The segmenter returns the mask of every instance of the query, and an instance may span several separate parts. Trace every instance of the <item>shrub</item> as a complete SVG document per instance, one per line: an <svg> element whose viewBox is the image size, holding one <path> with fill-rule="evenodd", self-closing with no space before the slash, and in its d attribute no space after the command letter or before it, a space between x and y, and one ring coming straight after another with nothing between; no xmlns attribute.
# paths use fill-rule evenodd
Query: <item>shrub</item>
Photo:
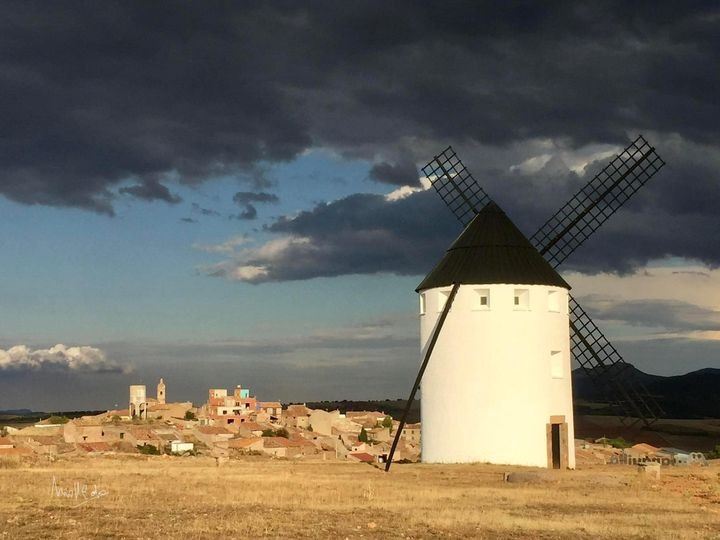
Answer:
<svg viewBox="0 0 720 540"><path fill-rule="evenodd" d="M632 443L627 441L622 437L615 438L603 438L598 441L616 448L621 449L632 447Z"/></svg>
<svg viewBox="0 0 720 540"><path fill-rule="evenodd" d="M160 455L160 451L155 446L146 444L141 445L137 445L137 448L140 453L146 455Z"/></svg>
<svg viewBox="0 0 720 540"><path fill-rule="evenodd" d="M187 420L197 420L195 413L194 413L190 410L189 410L185 412L184 419Z"/></svg>
<svg viewBox="0 0 720 540"><path fill-rule="evenodd" d="M277 430L270 429L266 429L262 431L262 437L280 437L289 438L289 433L286 428L281 428Z"/></svg>
<svg viewBox="0 0 720 540"><path fill-rule="evenodd" d="M359 442L368 443L370 442L369 437L364 427L363 427L358 437Z"/></svg>
<svg viewBox="0 0 720 540"><path fill-rule="evenodd" d="M65 416L57 415L51 415L48 419L48 423L53 424L64 424L68 422L69 420L70 419Z"/></svg>

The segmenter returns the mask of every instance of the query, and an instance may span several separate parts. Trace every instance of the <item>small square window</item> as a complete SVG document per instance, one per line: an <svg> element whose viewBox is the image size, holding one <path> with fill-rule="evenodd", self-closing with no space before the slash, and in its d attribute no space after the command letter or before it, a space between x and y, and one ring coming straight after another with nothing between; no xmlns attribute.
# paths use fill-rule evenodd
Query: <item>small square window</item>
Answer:
<svg viewBox="0 0 720 540"><path fill-rule="evenodd" d="M489 289L474 289L475 296L473 305L473 309L478 310L490 310L490 293Z"/></svg>
<svg viewBox="0 0 720 540"><path fill-rule="evenodd" d="M513 300L514 309L519 310L525 310L529 309L529 289L515 289L514 292L514 302Z"/></svg>

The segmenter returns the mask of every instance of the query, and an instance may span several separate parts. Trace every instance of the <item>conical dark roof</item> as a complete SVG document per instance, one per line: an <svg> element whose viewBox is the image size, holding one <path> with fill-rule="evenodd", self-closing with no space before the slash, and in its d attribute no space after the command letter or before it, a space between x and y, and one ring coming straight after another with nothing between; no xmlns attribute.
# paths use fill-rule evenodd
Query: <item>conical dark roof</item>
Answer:
<svg viewBox="0 0 720 540"><path fill-rule="evenodd" d="M570 287L540 254L522 233L496 204L492 202L477 214L448 250L443 258L419 285L416 291L451 285L458 282L464 284L514 284L555 286L570 289Z"/></svg>

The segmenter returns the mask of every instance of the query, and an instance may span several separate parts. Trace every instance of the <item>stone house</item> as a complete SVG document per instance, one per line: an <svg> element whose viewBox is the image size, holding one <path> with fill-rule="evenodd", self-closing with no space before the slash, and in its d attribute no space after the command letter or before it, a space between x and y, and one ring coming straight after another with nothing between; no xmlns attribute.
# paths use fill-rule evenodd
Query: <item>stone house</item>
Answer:
<svg viewBox="0 0 720 540"><path fill-rule="evenodd" d="M228 448L239 451L241 453L247 453L254 451L262 452L264 448L264 439L261 437L249 437L245 438L236 438L228 440Z"/></svg>
<svg viewBox="0 0 720 540"><path fill-rule="evenodd" d="M104 426L99 420L82 418L84 419L73 419L64 424L63 433L64 442L77 444L82 443L92 443L106 441Z"/></svg>
<svg viewBox="0 0 720 540"><path fill-rule="evenodd" d="M193 430L193 434L198 440L209 446L213 446L219 444L226 446L228 442L233 436L233 434L225 428L218 426L196 426Z"/></svg>
<svg viewBox="0 0 720 540"><path fill-rule="evenodd" d="M303 429L308 429L311 425L310 418L311 414L311 410L309 409L304 405L289 405L287 409L283 413L283 418L282 420L283 424L289 427L293 427Z"/></svg>

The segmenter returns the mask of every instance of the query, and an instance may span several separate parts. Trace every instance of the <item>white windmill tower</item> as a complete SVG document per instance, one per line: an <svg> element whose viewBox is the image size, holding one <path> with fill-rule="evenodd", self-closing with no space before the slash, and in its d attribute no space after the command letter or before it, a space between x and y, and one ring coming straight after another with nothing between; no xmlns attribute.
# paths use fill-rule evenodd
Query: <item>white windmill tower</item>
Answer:
<svg viewBox="0 0 720 540"><path fill-rule="evenodd" d="M609 399L609 404L624 424L649 426L664 413L627 363L571 295L567 283L554 271L665 164L653 148L640 135L552 216L528 241L477 183L450 146L422 169L446 204L466 228L439 263L416 290L421 293L421 337L424 356L384 468L389 470L414 398L426 371L428 376L422 390L422 461L447 462L489 461L560 468L574 466L573 425L570 370L570 349L574 360Z"/></svg>
<svg viewBox="0 0 720 540"><path fill-rule="evenodd" d="M539 253L496 204L491 203L478 213L419 287L421 310L421 344L426 349L451 293L456 290L452 305L444 322L442 338L435 346L432 361L426 369L421 390L422 440L422 458L424 462L487 462L534 466L574 467L572 395L570 373L570 346L567 291L571 288Z"/></svg>

